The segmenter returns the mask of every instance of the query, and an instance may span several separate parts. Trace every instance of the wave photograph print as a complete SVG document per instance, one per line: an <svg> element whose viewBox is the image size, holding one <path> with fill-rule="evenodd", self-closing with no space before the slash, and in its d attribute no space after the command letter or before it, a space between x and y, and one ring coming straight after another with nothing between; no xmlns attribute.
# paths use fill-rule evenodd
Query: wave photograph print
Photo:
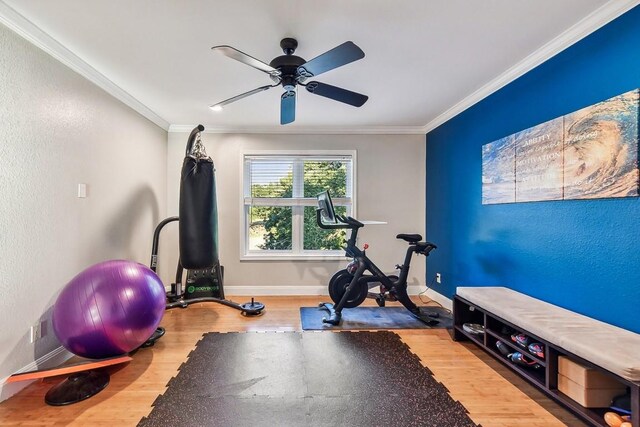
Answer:
<svg viewBox="0 0 640 427"><path fill-rule="evenodd" d="M482 146L482 204L515 203L515 145L513 136L509 136Z"/></svg>
<svg viewBox="0 0 640 427"><path fill-rule="evenodd" d="M640 172L638 160L640 88L625 93L497 140L482 146L482 205L539 201L637 197L640 195Z"/></svg>
<svg viewBox="0 0 640 427"><path fill-rule="evenodd" d="M580 110L565 116L564 159L564 199L588 199L638 196L638 116L639 90L637 89Z"/></svg>

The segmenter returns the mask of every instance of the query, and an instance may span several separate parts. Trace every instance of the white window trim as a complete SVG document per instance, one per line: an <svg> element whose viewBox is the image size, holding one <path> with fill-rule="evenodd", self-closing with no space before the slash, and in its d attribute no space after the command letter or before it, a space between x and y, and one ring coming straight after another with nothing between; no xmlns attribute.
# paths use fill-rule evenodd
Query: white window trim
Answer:
<svg viewBox="0 0 640 427"><path fill-rule="evenodd" d="M249 180L246 174L244 163L245 156L271 155L275 156L332 155L342 155L351 156L352 162L351 174L352 196L351 216L357 218L357 150L333 150L241 150L239 162L240 163L239 172L241 185L239 198L240 228L239 232L240 248L239 261L333 261L346 259L343 249L329 254L325 251L308 251L304 253L292 253L288 251L264 251L267 253L248 252L248 235L244 231L248 229L246 222L248 217L245 212L245 196ZM283 205L317 206L316 198L307 198L302 201L293 202L282 200ZM296 245L296 236L292 234L293 245ZM295 225L291 233L296 233ZM340 201L340 197L333 200ZM277 206L280 202L274 201Z"/></svg>

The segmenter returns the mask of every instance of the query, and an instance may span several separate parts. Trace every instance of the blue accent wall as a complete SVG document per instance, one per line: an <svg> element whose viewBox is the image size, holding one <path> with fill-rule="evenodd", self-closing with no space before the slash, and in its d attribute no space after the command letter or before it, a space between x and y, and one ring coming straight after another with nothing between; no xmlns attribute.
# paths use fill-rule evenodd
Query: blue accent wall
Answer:
<svg viewBox="0 0 640 427"><path fill-rule="evenodd" d="M603 321L640 333L640 198L561 201L490 205L481 205L481 145L639 87L640 83L640 5L427 134L427 171L426 220L427 238L439 246L428 258L427 280L437 292L452 298L457 286L504 286ZM442 285L433 283L436 272L442 273Z"/></svg>

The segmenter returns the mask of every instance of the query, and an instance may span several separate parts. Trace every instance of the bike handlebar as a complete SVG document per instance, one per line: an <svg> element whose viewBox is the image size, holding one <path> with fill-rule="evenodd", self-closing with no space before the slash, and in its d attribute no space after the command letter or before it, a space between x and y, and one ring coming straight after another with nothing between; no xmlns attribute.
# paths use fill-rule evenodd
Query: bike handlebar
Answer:
<svg viewBox="0 0 640 427"><path fill-rule="evenodd" d="M350 257L355 257L360 251L356 245L356 240L359 228L364 227L364 224L352 217L340 215L334 215L338 223L323 223L322 218L322 208L318 208L316 211L316 220L319 227L323 229L335 230L336 229L351 229L352 232L346 244L346 255ZM413 253L421 254L427 256L432 250L437 248L437 246L430 242L426 241L424 242L411 242L407 254L408 259L410 260L410 254Z"/></svg>
<svg viewBox="0 0 640 427"><path fill-rule="evenodd" d="M336 218L339 222L335 224L322 223L322 214L321 216L322 209L316 209L316 220L319 227L325 229L355 229L363 227L365 225L353 218L348 216L336 215Z"/></svg>

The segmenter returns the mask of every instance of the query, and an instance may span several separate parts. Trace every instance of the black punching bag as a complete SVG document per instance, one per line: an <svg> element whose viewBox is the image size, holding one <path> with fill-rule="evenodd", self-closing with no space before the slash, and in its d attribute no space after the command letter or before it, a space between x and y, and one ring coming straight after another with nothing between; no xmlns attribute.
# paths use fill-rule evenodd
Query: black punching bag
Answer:
<svg viewBox="0 0 640 427"><path fill-rule="evenodd" d="M200 132L204 131L204 126L198 125L190 134L181 173L179 212L179 245L181 265L186 269L201 269L210 268L218 263L218 224L214 165L212 159L205 154L199 141Z"/></svg>

